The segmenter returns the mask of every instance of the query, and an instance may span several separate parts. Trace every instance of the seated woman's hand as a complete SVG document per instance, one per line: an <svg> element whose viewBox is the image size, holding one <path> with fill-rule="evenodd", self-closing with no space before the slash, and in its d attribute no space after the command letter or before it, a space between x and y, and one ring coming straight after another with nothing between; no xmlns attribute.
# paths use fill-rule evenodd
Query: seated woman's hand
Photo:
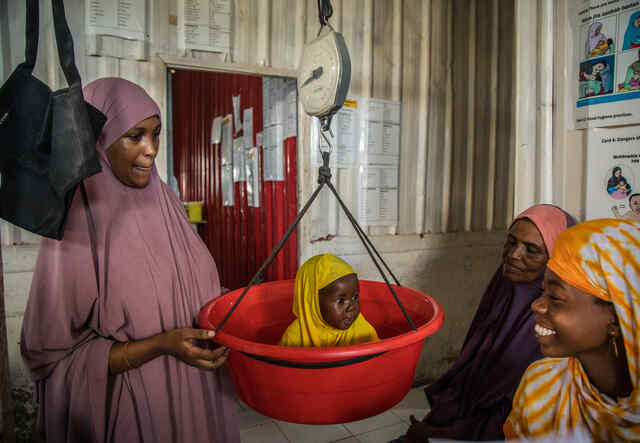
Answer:
<svg viewBox="0 0 640 443"><path fill-rule="evenodd" d="M429 442L427 435L427 429L425 425L422 421L418 421L412 414L410 417L411 424L407 432L405 442L408 443L424 443Z"/></svg>
<svg viewBox="0 0 640 443"><path fill-rule="evenodd" d="M209 340L215 335L214 331L190 328L176 329L163 333L161 337L161 345L165 354L171 355L180 360L190 365L201 369L210 370L214 370L223 365L227 358L229 353L229 349L225 347L219 347L215 349L208 349L197 344L197 340Z"/></svg>

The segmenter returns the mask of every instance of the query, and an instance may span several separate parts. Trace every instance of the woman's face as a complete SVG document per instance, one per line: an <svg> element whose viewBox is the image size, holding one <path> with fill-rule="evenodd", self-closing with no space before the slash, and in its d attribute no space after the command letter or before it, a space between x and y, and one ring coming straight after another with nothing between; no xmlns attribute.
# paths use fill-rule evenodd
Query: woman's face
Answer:
<svg viewBox="0 0 640 443"><path fill-rule="evenodd" d="M594 35L596 36L600 34L600 27L598 27L600 26L596 27L594 31Z"/></svg>
<svg viewBox="0 0 640 443"><path fill-rule="evenodd" d="M342 277L336 280L326 287L319 290L319 303L321 314L326 323L337 329L345 330L348 329L360 313L359 288L358 280L356 274L351 274Z"/></svg>
<svg viewBox="0 0 640 443"><path fill-rule="evenodd" d="M640 28L640 17L638 17L634 22L633 24L635 26L633 27Z"/></svg>
<svg viewBox="0 0 640 443"><path fill-rule="evenodd" d="M535 225L527 219L521 219L514 223L509 230L506 242L503 251L503 275L508 279L517 283L531 282L540 276L544 270L548 260L548 256L543 238Z"/></svg>
<svg viewBox="0 0 640 443"><path fill-rule="evenodd" d="M621 171L620 169L616 169L614 173L615 177L620 177L621 175Z"/></svg>
<svg viewBox="0 0 640 443"><path fill-rule="evenodd" d="M592 72L594 76L604 70L604 66L605 67L603 63L596 63L593 67L593 68Z"/></svg>
<svg viewBox="0 0 640 443"><path fill-rule="evenodd" d="M156 156L158 152L161 123L159 118L154 116L140 122L124 134L107 149L106 154L112 169L117 178L124 184L128 186L143 188L148 184Z"/></svg>
<svg viewBox="0 0 640 443"><path fill-rule="evenodd" d="M581 357L609 352L609 339L615 328L619 334L614 308L612 304L601 302L597 298L574 287L565 282L552 271L546 269L543 287L543 294L530 305L536 316L535 334L542 352L546 357Z"/></svg>

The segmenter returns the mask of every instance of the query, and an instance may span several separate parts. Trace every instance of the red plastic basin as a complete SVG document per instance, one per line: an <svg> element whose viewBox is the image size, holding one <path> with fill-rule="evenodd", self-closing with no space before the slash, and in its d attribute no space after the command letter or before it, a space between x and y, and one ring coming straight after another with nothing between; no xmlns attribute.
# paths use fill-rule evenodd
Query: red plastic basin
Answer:
<svg viewBox="0 0 640 443"><path fill-rule="evenodd" d="M442 326L445 317L440 304L431 297L409 288L394 286L395 291L418 330L413 332L385 283L360 280L361 312L375 328L381 341L353 346L318 348L284 347L276 345L285 330L295 318L292 312L294 280L288 280L262 284L251 288L235 311L213 340L221 345L231 348L228 366L239 397L248 405L262 414L284 421L307 424L334 424L364 419L383 412L398 403L410 390L424 339ZM214 330L242 292L243 288L225 294L209 303L200 312L200 327Z"/></svg>

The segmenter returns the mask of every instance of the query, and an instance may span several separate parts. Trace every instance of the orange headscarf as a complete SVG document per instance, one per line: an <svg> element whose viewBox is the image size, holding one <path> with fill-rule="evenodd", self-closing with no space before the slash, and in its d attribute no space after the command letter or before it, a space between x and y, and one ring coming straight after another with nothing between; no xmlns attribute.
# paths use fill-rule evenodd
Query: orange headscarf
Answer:
<svg viewBox="0 0 640 443"><path fill-rule="evenodd" d="M563 232L556 241L553 254L547 266L564 281L586 293L613 303L621 329L633 388L631 395L625 398L613 399L600 393L590 382L578 359L572 358L546 358L533 363L524 374L514 399L512 411L504 427L507 438L536 437L551 433L559 437L567 436L574 432L587 431L595 441L640 441L640 287L640 223L626 220L603 219L584 222Z"/></svg>

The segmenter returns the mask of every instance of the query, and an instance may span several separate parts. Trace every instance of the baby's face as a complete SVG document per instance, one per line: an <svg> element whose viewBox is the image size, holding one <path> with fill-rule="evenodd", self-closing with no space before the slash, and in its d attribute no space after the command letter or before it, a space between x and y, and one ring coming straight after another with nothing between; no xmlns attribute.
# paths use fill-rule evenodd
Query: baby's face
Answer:
<svg viewBox="0 0 640 443"><path fill-rule="evenodd" d="M635 214L639 214L640 216L640 196L636 196L632 198L630 202L630 208Z"/></svg>
<svg viewBox="0 0 640 443"><path fill-rule="evenodd" d="M360 313L359 286L358 280L356 274L351 274L342 277L319 291L319 304L321 313L326 323L337 329L346 330L351 326Z"/></svg>

